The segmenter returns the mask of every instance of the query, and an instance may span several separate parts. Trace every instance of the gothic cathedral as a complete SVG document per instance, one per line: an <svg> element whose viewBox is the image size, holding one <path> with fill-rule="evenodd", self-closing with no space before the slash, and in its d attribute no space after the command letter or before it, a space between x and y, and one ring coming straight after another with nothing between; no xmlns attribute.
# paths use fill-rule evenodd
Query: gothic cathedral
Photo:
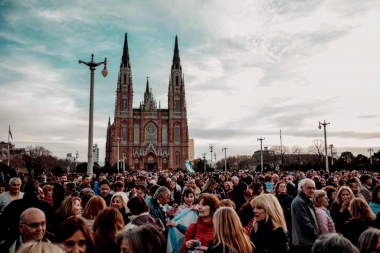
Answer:
<svg viewBox="0 0 380 253"><path fill-rule="evenodd" d="M114 118L112 125L109 118L107 131L105 163L116 167L119 152L119 160L125 157L126 169L133 170L159 170L185 168L185 162L188 158L189 142L184 78L180 61L177 35L175 39L174 53L168 87L168 108L161 108L161 104L157 105L152 91L149 87L149 80L147 79L145 92L143 101L139 104L138 108L133 108L133 83L128 44L127 34L125 34L124 45L117 85Z"/></svg>

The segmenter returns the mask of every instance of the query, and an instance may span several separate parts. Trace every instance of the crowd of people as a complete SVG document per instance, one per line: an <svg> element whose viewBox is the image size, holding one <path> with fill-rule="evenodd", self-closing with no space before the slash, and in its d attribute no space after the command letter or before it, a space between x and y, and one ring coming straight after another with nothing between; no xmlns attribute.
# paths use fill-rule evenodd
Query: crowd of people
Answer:
<svg viewBox="0 0 380 253"><path fill-rule="evenodd" d="M186 173L165 171L159 172L134 171L125 173L75 176L63 175L50 182L40 183L36 180L23 175L10 178L0 184L0 252L115 253L175 253L179 252L268 253L326 253L355 252L367 253L380 252L380 181L376 172L343 171L328 173L324 171L292 172L272 172L260 173L251 171ZM167 246L173 229L182 236L175 243L180 243L179 248ZM193 222L179 222L179 218L189 214L195 215Z"/></svg>

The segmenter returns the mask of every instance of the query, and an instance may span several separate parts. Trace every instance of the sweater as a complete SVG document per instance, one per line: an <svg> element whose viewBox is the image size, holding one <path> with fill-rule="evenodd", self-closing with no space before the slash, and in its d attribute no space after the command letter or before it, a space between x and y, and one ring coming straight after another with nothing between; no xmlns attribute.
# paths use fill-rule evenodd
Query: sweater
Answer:
<svg viewBox="0 0 380 253"><path fill-rule="evenodd" d="M5 192L4 192L0 194L0 212L3 212L6 206L13 201L9 191ZM19 192L19 194L18 199L19 199L23 198L24 194L23 192Z"/></svg>
<svg viewBox="0 0 380 253"><path fill-rule="evenodd" d="M191 223L187 229L185 235L182 246L181 247L180 252L187 252L188 249L186 247L186 242L190 240L199 240L201 244L201 246L208 246L209 244L213 239L214 232L214 228L212 220L211 220L207 222L202 221L204 220L200 217L199 216L196 223Z"/></svg>
<svg viewBox="0 0 380 253"><path fill-rule="evenodd" d="M325 210L320 207L315 207L317 220L318 225L320 234L336 233L334 222L332 221L331 217L329 217Z"/></svg>

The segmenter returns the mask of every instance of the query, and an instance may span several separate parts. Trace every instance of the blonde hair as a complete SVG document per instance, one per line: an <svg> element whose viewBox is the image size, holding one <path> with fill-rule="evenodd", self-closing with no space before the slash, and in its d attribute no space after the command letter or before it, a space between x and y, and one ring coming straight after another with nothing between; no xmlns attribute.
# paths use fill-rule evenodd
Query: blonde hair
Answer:
<svg viewBox="0 0 380 253"><path fill-rule="evenodd" d="M92 197L91 197L84 209L82 215L82 217L87 219L94 220L95 220L99 213L107 207L105 200L102 197L98 196L94 196Z"/></svg>
<svg viewBox="0 0 380 253"><path fill-rule="evenodd" d="M344 190L347 190L351 196L351 200L355 197L351 189L347 186L341 186L338 191L337 193L337 197L335 201L339 204L342 204L342 200L341 196Z"/></svg>
<svg viewBox="0 0 380 253"><path fill-rule="evenodd" d="M235 209L236 209L236 205L232 200L228 199L224 199L220 201L221 205L221 206L225 207L229 207Z"/></svg>
<svg viewBox="0 0 380 253"><path fill-rule="evenodd" d="M280 204L275 196L271 194L264 194L256 197L250 203L253 209L256 208L260 208L265 210L266 214L266 222L267 224L269 220L271 221L273 230L278 228L281 227L287 232L287 228L284 216L283 210ZM257 222L255 226L255 231L257 231L258 227L258 226Z"/></svg>
<svg viewBox="0 0 380 253"><path fill-rule="evenodd" d="M222 246L224 253L226 248L228 249L230 253L251 253L254 251L254 247L250 240L250 238L243 232L243 228L239 218L235 210L229 207L220 207L214 214L213 218L214 230L213 247Z"/></svg>
<svg viewBox="0 0 380 253"><path fill-rule="evenodd" d="M23 244L17 252L18 253L65 253L65 251L58 245L46 242L28 242L30 243Z"/></svg>
<svg viewBox="0 0 380 253"><path fill-rule="evenodd" d="M114 198L118 196L122 198L121 199L123 203L123 205L125 209L125 213L129 213L129 208L128 210L127 204L129 200L127 194L123 192L117 192L111 197L111 201L110 202L112 206L112 202Z"/></svg>
<svg viewBox="0 0 380 253"><path fill-rule="evenodd" d="M370 221L374 221L376 218L376 216L370 208L366 201L360 198L356 197L350 201L349 210L353 219L355 219L359 220L363 222Z"/></svg>
<svg viewBox="0 0 380 253"><path fill-rule="evenodd" d="M316 189L315 194L313 198L313 205L316 207L323 207L322 205L323 197L327 196L327 193L323 190L317 190Z"/></svg>

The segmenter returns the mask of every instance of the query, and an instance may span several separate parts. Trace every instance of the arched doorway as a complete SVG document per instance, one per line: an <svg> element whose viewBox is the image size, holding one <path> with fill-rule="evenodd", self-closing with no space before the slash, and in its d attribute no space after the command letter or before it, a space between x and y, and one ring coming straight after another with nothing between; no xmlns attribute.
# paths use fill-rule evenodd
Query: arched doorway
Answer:
<svg viewBox="0 0 380 253"><path fill-rule="evenodd" d="M145 170L157 170L157 160L156 156L152 153L150 153L146 155L145 160Z"/></svg>

